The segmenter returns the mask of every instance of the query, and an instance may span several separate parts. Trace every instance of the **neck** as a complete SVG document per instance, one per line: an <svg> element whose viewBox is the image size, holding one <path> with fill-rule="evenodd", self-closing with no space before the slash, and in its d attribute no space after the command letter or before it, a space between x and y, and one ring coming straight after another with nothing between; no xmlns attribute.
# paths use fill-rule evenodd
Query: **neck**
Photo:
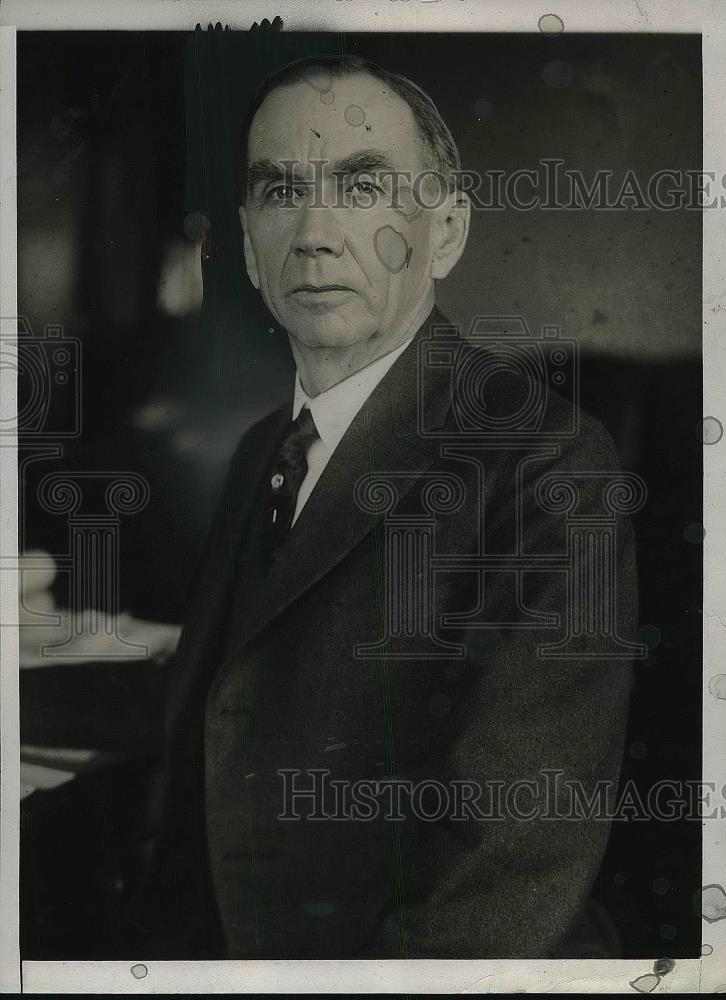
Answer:
<svg viewBox="0 0 726 1000"><path fill-rule="evenodd" d="M431 311L434 305L433 288L415 310L392 336L380 337L375 334L363 341L343 347L312 347L301 344L290 336L290 345L303 388L309 396L315 397L398 347L413 336Z"/></svg>

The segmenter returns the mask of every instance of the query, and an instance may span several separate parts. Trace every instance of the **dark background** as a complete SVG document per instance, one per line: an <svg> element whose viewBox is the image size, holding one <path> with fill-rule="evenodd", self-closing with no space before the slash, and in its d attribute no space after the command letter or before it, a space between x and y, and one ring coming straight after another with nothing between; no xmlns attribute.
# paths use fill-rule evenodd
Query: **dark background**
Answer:
<svg viewBox="0 0 726 1000"><path fill-rule="evenodd" d="M657 169L698 169L701 164L701 85L700 36L277 35L217 33L18 33L18 194L20 311L38 337L52 323L82 342L83 434L64 445L63 460L32 465L26 480L23 546L65 553L67 524L34 503L38 479L55 468L134 470L151 484L151 501L143 511L121 521L120 605L149 620L181 622L184 587L202 546L229 455L243 430L290 393L293 373L289 352L243 272L236 180L238 125L251 91L278 64L311 52L357 52L414 79L433 97L456 138L465 169L533 169L544 157L557 157L590 178L596 169L635 170L644 187ZM701 713L701 217L698 211L475 211L466 256L441 288L439 305L466 329L475 315L523 316L533 333L552 323L581 345L581 405L604 423L617 443L623 465L645 478L650 499L635 520L640 574L642 639L651 652L637 667L623 776L646 790L657 780L700 778ZM164 669L143 663L26 670L22 678L22 731L25 744L96 747L110 753L102 765L56 791L37 793L24 803L22 855L23 958L126 958L131 939L120 915L148 850L148 788L157 749ZM700 883L700 822L615 824L595 893L618 926L624 957L694 957L700 951L700 921L690 902ZM184 218L201 211L212 223L201 310L187 300L198 249L184 233ZM59 603L67 601L67 582L61 573L54 590Z"/></svg>

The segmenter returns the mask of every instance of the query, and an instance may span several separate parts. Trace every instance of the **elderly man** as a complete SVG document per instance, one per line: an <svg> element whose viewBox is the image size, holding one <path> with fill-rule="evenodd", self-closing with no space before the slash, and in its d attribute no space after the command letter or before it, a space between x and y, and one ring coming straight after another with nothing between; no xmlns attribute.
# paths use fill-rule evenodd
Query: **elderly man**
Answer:
<svg viewBox="0 0 726 1000"><path fill-rule="evenodd" d="M435 307L435 287L459 261L467 239L470 206L456 179L460 161L453 139L431 100L414 83L360 60L328 58L291 64L266 81L253 103L243 134L244 205L240 208L247 274L290 343L297 369L292 402L249 429L236 450L205 554L190 591L189 616L172 668L163 836L157 846L158 931L167 957L313 959L598 956L609 952L586 909L609 833L604 817L563 817L561 793L532 811L542 771L558 771L588 796L599 781L617 784L631 680L627 635L634 629L636 594L632 539L626 522L607 551L618 594L599 592L600 605L618 613L607 650L598 642L603 630L571 623L575 590L596 575L593 547L577 548L571 573L562 561L567 544L562 504L541 485L562 474L578 484L577 516L599 523L600 478L619 474L612 444L601 426L550 392L524 443L511 445L500 434L471 441L462 430L462 381L452 377L451 350L457 334ZM520 369L489 355L484 405L491 428L536 391ZM504 805L472 799L476 788L505 789Z"/></svg>

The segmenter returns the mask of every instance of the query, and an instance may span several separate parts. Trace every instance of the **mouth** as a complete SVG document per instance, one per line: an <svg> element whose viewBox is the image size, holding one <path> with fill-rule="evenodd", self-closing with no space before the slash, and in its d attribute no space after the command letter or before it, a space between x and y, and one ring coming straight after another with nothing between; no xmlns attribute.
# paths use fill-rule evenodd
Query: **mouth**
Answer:
<svg viewBox="0 0 726 1000"><path fill-rule="evenodd" d="M318 285L308 284L304 284L294 288L292 294L304 293L307 294L320 294L328 292L352 292L353 290L348 286L337 284L324 284Z"/></svg>

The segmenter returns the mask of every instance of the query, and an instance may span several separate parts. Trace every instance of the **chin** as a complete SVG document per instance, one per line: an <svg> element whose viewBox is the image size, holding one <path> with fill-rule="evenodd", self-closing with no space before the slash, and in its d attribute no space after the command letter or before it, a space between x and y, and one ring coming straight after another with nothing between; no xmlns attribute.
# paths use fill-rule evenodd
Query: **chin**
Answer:
<svg viewBox="0 0 726 1000"><path fill-rule="evenodd" d="M373 317L350 317L332 312L314 312L306 310L294 310L281 317L282 324L290 335L296 340L308 347L327 347L331 348L346 347L368 340L377 331L377 325Z"/></svg>

